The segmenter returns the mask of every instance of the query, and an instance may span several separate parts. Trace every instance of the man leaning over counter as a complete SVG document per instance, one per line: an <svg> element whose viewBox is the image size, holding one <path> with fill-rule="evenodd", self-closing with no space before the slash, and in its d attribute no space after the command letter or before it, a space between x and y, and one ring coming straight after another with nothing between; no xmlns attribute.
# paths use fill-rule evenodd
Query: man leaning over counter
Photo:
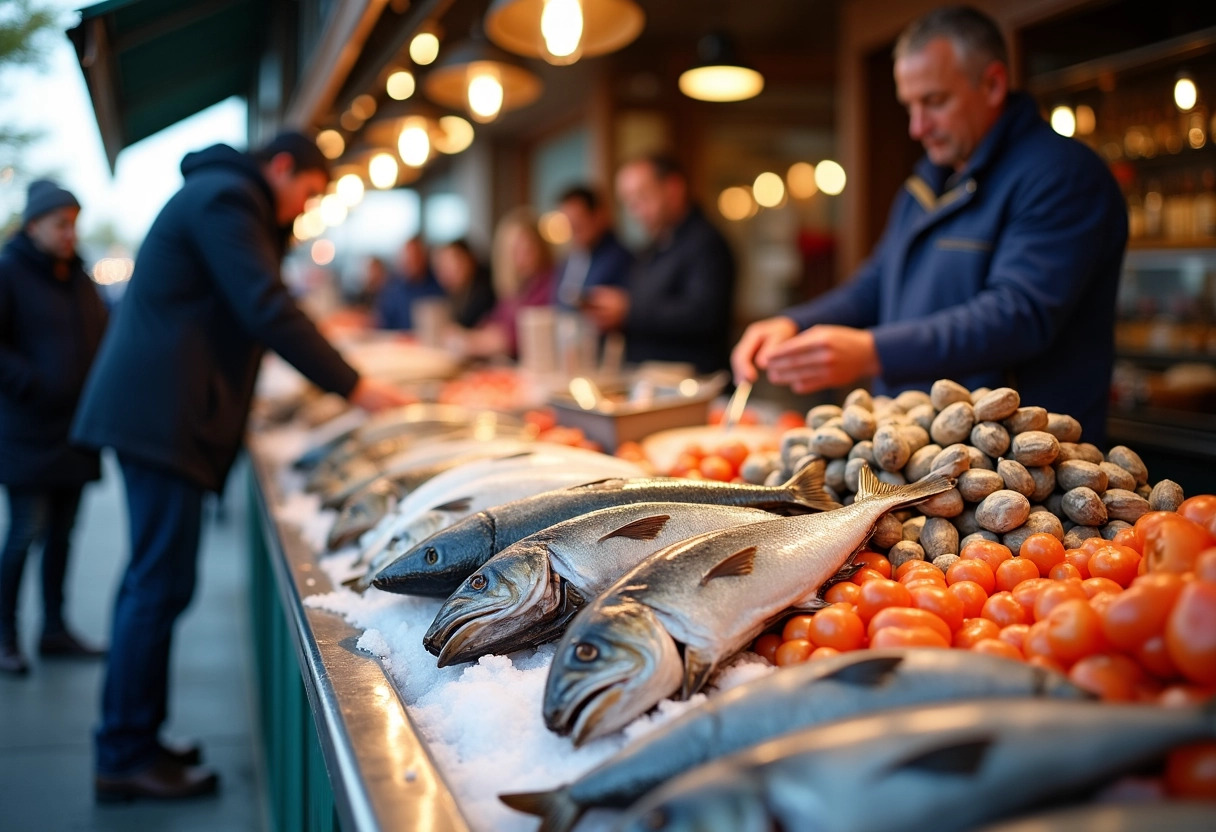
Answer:
<svg viewBox="0 0 1216 832"><path fill-rule="evenodd" d="M1040 117L1036 104L1028 94L1009 90L1007 50L996 22L970 7L939 8L909 26L896 42L894 72L898 98L909 112L909 133L927 152L892 205L886 228L873 253L849 282L819 297L749 327L731 354L735 378L752 380L763 369L771 381L804 393L875 378L875 392L891 393L910 388L927 389L937 378L950 377L969 387L1015 386L1026 402L1078 417L1088 442L1103 443L1114 347L1115 298L1127 236L1127 210L1116 182L1100 158L1083 144L1056 134Z"/></svg>

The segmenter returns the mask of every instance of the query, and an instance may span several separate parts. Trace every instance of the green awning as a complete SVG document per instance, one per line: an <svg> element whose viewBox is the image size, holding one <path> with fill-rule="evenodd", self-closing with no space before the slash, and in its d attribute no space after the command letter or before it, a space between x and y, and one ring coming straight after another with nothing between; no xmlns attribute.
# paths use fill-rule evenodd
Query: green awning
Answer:
<svg viewBox="0 0 1216 832"><path fill-rule="evenodd" d="M67 32L75 46L94 107L111 170L120 150L228 97L250 95L262 50L267 16L267 0L202 0L196 3L179 0L107 0L81 10L81 23Z"/></svg>

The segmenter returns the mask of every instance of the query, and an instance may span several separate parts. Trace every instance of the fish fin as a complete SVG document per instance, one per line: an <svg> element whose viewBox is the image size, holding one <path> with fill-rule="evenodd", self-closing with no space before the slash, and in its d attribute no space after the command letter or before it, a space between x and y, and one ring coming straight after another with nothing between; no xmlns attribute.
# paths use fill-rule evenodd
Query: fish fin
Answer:
<svg viewBox="0 0 1216 832"><path fill-rule="evenodd" d="M856 493L856 501L894 494L900 486L882 482L873 471L867 463L863 463L859 469L858 484L858 489Z"/></svg>
<svg viewBox="0 0 1216 832"><path fill-rule="evenodd" d="M602 536L597 542L601 543L613 538L625 538L633 540L653 540L661 533L671 515L656 515L636 520Z"/></svg>
<svg viewBox="0 0 1216 832"><path fill-rule="evenodd" d="M898 497L901 503L893 508L907 507L949 490L955 486L955 479L938 474L931 474L913 483L902 485L895 485L881 482L867 464L863 464L859 472L859 485L855 502L882 497Z"/></svg>
<svg viewBox="0 0 1216 832"><path fill-rule="evenodd" d="M446 512L453 513L468 511L471 506L472 497L463 497L444 504L432 507L430 511Z"/></svg>
<svg viewBox="0 0 1216 832"><path fill-rule="evenodd" d="M746 576L753 573L757 546L752 546L729 555L707 572L700 581L700 585L704 586L714 579L723 577L740 576Z"/></svg>
<svg viewBox="0 0 1216 832"><path fill-rule="evenodd" d="M525 458L534 454L534 450L525 449L514 453L495 458L496 461L519 459Z"/></svg>
<svg viewBox="0 0 1216 832"><path fill-rule="evenodd" d="M566 490L572 491L577 490L606 490L615 486L616 483L621 483L625 481L623 477L609 477L592 481L573 486Z"/></svg>
<svg viewBox="0 0 1216 832"><path fill-rule="evenodd" d="M563 788L542 792L500 794L499 798L504 804L517 811L542 817L540 832L568 832L583 814L583 808L570 797L569 789Z"/></svg>
<svg viewBox="0 0 1216 832"><path fill-rule="evenodd" d="M341 583L342 585L349 588L356 588L365 576L363 575L358 575L345 579Z"/></svg>
<svg viewBox="0 0 1216 832"><path fill-rule="evenodd" d="M824 592L835 584L851 580L866 564L851 559L857 554L855 552L850 558L849 562L845 563L837 572L826 580L820 587L820 593Z"/></svg>
<svg viewBox="0 0 1216 832"><path fill-rule="evenodd" d="M825 676L819 678L822 680L829 679L860 687L877 687L888 679L905 659L901 656L879 656L850 663Z"/></svg>
<svg viewBox="0 0 1216 832"><path fill-rule="evenodd" d="M967 776L977 774L987 753L993 742L990 737L978 737L919 753L892 766L892 770L901 769L915 769L926 773Z"/></svg>
<svg viewBox="0 0 1216 832"><path fill-rule="evenodd" d="M783 488L791 490L796 500L811 508L823 511L839 508L840 504L831 500L824 490L825 480L826 461L818 457L801 468L784 484Z"/></svg>
<svg viewBox="0 0 1216 832"><path fill-rule="evenodd" d="M805 613L813 613L832 605L823 599L818 589L813 594L792 604L790 608Z"/></svg>
<svg viewBox="0 0 1216 832"><path fill-rule="evenodd" d="M702 689L718 663L712 656L704 656L695 648L686 646L684 653L684 662L685 670L680 699L685 701Z"/></svg>

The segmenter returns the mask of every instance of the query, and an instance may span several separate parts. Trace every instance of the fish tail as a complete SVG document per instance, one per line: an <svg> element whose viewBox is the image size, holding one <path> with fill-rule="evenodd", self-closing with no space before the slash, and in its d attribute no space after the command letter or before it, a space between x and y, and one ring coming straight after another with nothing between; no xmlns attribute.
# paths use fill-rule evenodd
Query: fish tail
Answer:
<svg viewBox="0 0 1216 832"><path fill-rule="evenodd" d="M822 458L817 458L808 463L798 471L784 484L783 488L792 491L795 500L817 510L824 511L839 508L839 504L831 500L824 490L826 463Z"/></svg>
<svg viewBox="0 0 1216 832"><path fill-rule="evenodd" d="M499 799L509 807L521 812L538 816L542 818L539 832L568 832L583 814L583 808L571 798L569 791L565 787L549 791L526 793L500 794Z"/></svg>
<svg viewBox="0 0 1216 832"><path fill-rule="evenodd" d="M956 480L939 474L932 474L916 482L903 485L896 485L885 483L878 479L868 465L863 463L859 472L859 485L856 498L858 502L868 499L887 497L899 499L899 503L892 508L906 507L923 501L953 488Z"/></svg>

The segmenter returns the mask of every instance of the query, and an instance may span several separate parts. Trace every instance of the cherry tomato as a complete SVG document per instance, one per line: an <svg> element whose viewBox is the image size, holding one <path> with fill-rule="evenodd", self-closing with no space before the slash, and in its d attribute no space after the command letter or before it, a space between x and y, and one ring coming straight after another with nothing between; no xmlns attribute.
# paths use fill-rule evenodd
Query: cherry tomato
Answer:
<svg viewBox="0 0 1216 832"><path fill-rule="evenodd" d="M1061 562L1052 567L1046 576L1052 580L1071 580L1082 581L1082 576L1079 570L1071 563Z"/></svg>
<svg viewBox="0 0 1216 832"><path fill-rule="evenodd" d="M1027 624L1030 618L1020 603L1008 592L997 592L990 596L983 606L981 613L982 617L993 621L1001 627L1006 627L1013 624Z"/></svg>
<svg viewBox="0 0 1216 832"><path fill-rule="evenodd" d="M743 462L749 454L750 450L746 444L739 440L727 440L718 446L715 450L716 455L726 460L734 471L738 471Z"/></svg>
<svg viewBox="0 0 1216 832"><path fill-rule="evenodd" d="M977 618L981 616L983 607L989 596L979 584L969 581L958 581L948 587L948 591L962 601L964 618Z"/></svg>
<svg viewBox="0 0 1216 832"><path fill-rule="evenodd" d="M1115 534L1111 541L1114 544L1128 547L1138 552L1142 552L1142 544L1139 536L1136 530L1134 527L1122 529Z"/></svg>
<svg viewBox="0 0 1216 832"><path fill-rule="evenodd" d="M1053 654L1050 642L1047 638L1047 621L1040 621L1030 625L1023 641L1022 650L1027 659L1039 656L1046 657L1063 666L1059 659Z"/></svg>
<svg viewBox="0 0 1216 832"><path fill-rule="evenodd" d="M1182 588L1167 621L1165 633L1166 644L1170 657L1179 670L1188 680L1201 685L1216 686L1216 582L1193 580Z"/></svg>
<svg viewBox="0 0 1216 832"><path fill-rule="evenodd" d="M921 570L927 571L932 570L940 572L941 570L926 561L915 559L906 561L897 568L894 575L896 580L902 580L909 572Z"/></svg>
<svg viewBox="0 0 1216 832"><path fill-rule="evenodd" d="M970 649L978 641L995 638L999 635L1000 629L994 622L983 618L972 618L965 621L963 625L955 632L952 643L955 648Z"/></svg>
<svg viewBox="0 0 1216 832"><path fill-rule="evenodd" d="M1090 606L1086 598L1066 600L1055 606L1045 620L1047 624L1046 638L1051 646L1052 654L1066 664L1071 664L1083 657L1096 653L1105 646L1101 617Z"/></svg>
<svg viewBox="0 0 1216 832"><path fill-rule="evenodd" d="M1174 572L1179 573L1191 571L1200 552L1216 544L1216 540L1206 527L1181 516L1165 518L1145 533L1143 550L1149 572Z"/></svg>
<svg viewBox="0 0 1216 832"><path fill-rule="evenodd" d="M818 646L831 647L843 652L858 649L863 646L866 636L864 624L856 612L845 609L841 606L834 606L815 613L811 622L810 639Z"/></svg>
<svg viewBox="0 0 1216 832"><path fill-rule="evenodd" d="M1148 531L1149 531L1157 524L1168 518L1178 517L1177 513L1169 511L1150 511L1142 515L1137 519L1133 525L1135 531L1140 542L1140 545L1136 547L1138 551L1143 551L1143 544Z"/></svg>
<svg viewBox="0 0 1216 832"><path fill-rule="evenodd" d="M848 603L857 604L861 593L861 587L856 584L849 581L842 581L832 585L823 595L825 601L829 603L847 602Z"/></svg>
<svg viewBox="0 0 1216 832"><path fill-rule="evenodd" d="M995 573L1000 564L1013 556L1010 549L999 543L983 539L970 542L960 553L960 559L976 558L985 561Z"/></svg>
<svg viewBox="0 0 1216 832"><path fill-rule="evenodd" d="M876 649L881 648L910 647L934 647L949 648L949 643L939 632L932 628L916 626L907 628L901 627L887 627L878 631L871 640L871 647Z"/></svg>
<svg viewBox="0 0 1216 832"><path fill-rule="evenodd" d="M1067 674L1075 684L1107 701L1134 701L1138 698L1137 689L1144 676L1136 663L1128 657L1117 654L1099 653L1084 657L1075 663Z"/></svg>
<svg viewBox="0 0 1216 832"><path fill-rule="evenodd" d="M889 560L884 556L878 553L868 550L864 550L859 552L854 556L853 561L874 569L880 573L885 578L891 578L891 565Z"/></svg>
<svg viewBox="0 0 1216 832"><path fill-rule="evenodd" d="M1026 611L1029 621L1034 619L1034 605L1042 591L1056 583L1049 578L1035 578L1022 582L1014 587L1010 594L1021 604Z"/></svg>
<svg viewBox="0 0 1216 832"><path fill-rule="evenodd" d="M1165 778L1166 792L1173 797L1182 799L1211 801L1216 799L1216 742L1209 741L1190 745L1174 750L1167 759Z"/></svg>
<svg viewBox="0 0 1216 832"><path fill-rule="evenodd" d="M701 460L700 456L690 454L684 452L679 454L671 469L671 473L676 476L681 476L689 472L696 471L699 473L699 468Z"/></svg>
<svg viewBox="0 0 1216 832"><path fill-rule="evenodd" d="M546 409L529 410L524 417L525 424L534 429L538 434L545 431L550 430L556 426L556 410L546 408Z"/></svg>
<svg viewBox="0 0 1216 832"><path fill-rule="evenodd" d="M1014 624L1001 628L998 638L1007 642L1018 649L1021 654L1026 635L1030 627L1025 624Z"/></svg>
<svg viewBox="0 0 1216 832"><path fill-rule="evenodd" d="M825 646L815 648L806 661L814 661L840 655L841 651L836 648Z"/></svg>
<svg viewBox="0 0 1216 832"><path fill-rule="evenodd" d="M1098 549L1108 544L1108 541L1098 535L1094 537L1088 538L1082 542L1081 549L1092 554Z"/></svg>
<svg viewBox="0 0 1216 832"><path fill-rule="evenodd" d="M1147 640L1164 632L1167 619L1183 586L1182 577L1171 573L1156 573L1137 578L1131 587L1115 596L1103 611L1103 631L1111 644L1123 651L1133 653Z"/></svg>
<svg viewBox="0 0 1216 832"><path fill-rule="evenodd" d="M1207 528L1210 533L1216 536L1216 495L1208 494L1190 496L1179 505L1177 513L1182 516Z"/></svg>
<svg viewBox="0 0 1216 832"><path fill-rule="evenodd" d="M759 637L753 645L753 651L771 663L775 663L775 658L776 652L782 641L782 637L774 633L768 633Z"/></svg>
<svg viewBox="0 0 1216 832"><path fill-rule="evenodd" d="M857 603L858 613L862 621L868 623L879 610L890 607L908 607L912 605L911 593L905 586L897 582L886 579L870 580L860 587L860 594Z"/></svg>
<svg viewBox="0 0 1216 832"><path fill-rule="evenodd" d="M1027 664L1041 668L1045 670L1063 675L1067 675L1067 671L1060 662L1049 656L1039 655L1027 656L1026 660Z"/></svg>
<svg viewBox="0 0 1216 832"><path fill-rule="evenodd" d="M1169 655L1164 636L1160 635L1155 635L1142 643L1134 653L1134 657L1144 670L1158 679L1165 681L1170 681L1178 678L1179 674L1177 669Z"/></svg>
<svg viewBox="0 0 1216 832"><path fill-rule="evenodd" d="M728 461L719 455L707 455L701 461L699 467L701 474L707 479L723 482L728 481L735 475L736 471Z"/></svg>
<svg viewBox="0 0 1216 832"><path fill-rule="evenodd" d="M863 567L853 574L852 582L863 587L865 583L875 580L888 580L878 570L868 567Z"/></svg>
<svg viewBox="0 0 1216 832"><path fill-rule="evenodd" d="M1018 557L1014 557L1001 563L995 573L997 591L1010 591L1024 581L1040 578L1040 572L1038 567L1034 562Z"/></svg>
<svg viewBox="0 0 1216 832"><path fill-rule="evenodd" d="M1088 562L1090 558L1090 553L1082 549L1071 549L1065 551L1065 562L1070 564L1076 568L1083 579L1091 578L1088 568Z"/></svg>
<svg viewBox="0 0 1216 832"><path fill-rule="evenodd" d="M797 428L801 428L806 426L805 418L804 414L791 410L785 410L777 417L775 425L782 432ZM721 414L719 414L719 421L721 418Z"/></svg>
<svg viewBox="0 0 1216 832"><path fill-rule="evenodd" d="M1046 587L1037 597L1034 604L1034 621L1043 621L1056 606L1065 601L1073 599L1084 601L1089 599L1081 584L1068 581L1053 581L1050 586Z"/></svg>
<svg viewBox="0 0 1216 832"><path fill-rule="evenodd" d="M944 579L938 580L930 577L925 574L900 582L910 591L920 587L935 587L944 589L946 585Z"/></svg>
<svg viewBox="0 0 1216 832"><path fill-rule="evenodd" d="M1108 578L1102 577L1093 577L1082 581L1082 587L1086 593L1091 599L1100 594L1118 594L1124 590L1119 584Z"/></svg>
<svg viewBox="0 0 1216 832"><path fill-rule="evenodd" d="M951 629L940 617L927 611L913 608L889 607L876 613L869 623L867 632L873 645L874 635L883 628L892 627L912 629L923 627L934 630L940 635L947 647L952 639Z"/></svg>
<svg viewBox="0 0 1216 832"><path fill-rule="evenodd" d="M795 615L786 622L781 633L781 640L786 641L798 639L809 639L812 615Z"/></svg>
<svg viewBox="0 0 1216 832"><path fill-rule="evenodd" d="M960 581L967 581L977 583L987 595L995 591L996 583L994 572L984 560L974 558L960 559L947 568L946 579L948 586Z"/></svg>
<svg viewBox="0 0 1216 832"><path fill-rule="evenodd" d="M1047 533L1037 533L1029 536L1022 544L1019 550L1019 556L1023 559L1031 561L1037 566L1040 575L1047 575L1052 567L1064 561L1064 545L1052 535Z"/></svg>
<svg viewBox="0 0 1216 832"><path fill-rule="evenodd" d="M775 652L775 665L782 667L805 662L815 648L811 642L805 639L795 639L781 643Z"/></svg>
<svg viewBox="0 0 1216 832"><path fill-rule="evenodd" d="M1195 577L1200 580L1209 581L1216 581L1216 546L1205 550L1197 556L1194 569Z"/></svg>
<svg viewBox="0 0 1216 832"><path fill-rule="evenodd" d="M964 618L964 604L959 596L940 586L926 586L909 589L913 607L933 613L946 622L952 633L962 626Z"/></svg>
<svg viewBox="0 0 1216 832"><path fill-rule="evenodd" d="M1128 586L1136 576L1141 557L1132 549L1112 544L1108 544L1099 548L1092 554L1088 564L1089 573L1091 577L1107 577L1124 587Z"/></svg>
<svg viewBox="0 0 1216 832"><path fill-rule="evenodd" d="M1023 662L1024 657L1020 650L1007 642L996 638L987 638L975 643L970 649L974 652L997 656Z"/></svg>

